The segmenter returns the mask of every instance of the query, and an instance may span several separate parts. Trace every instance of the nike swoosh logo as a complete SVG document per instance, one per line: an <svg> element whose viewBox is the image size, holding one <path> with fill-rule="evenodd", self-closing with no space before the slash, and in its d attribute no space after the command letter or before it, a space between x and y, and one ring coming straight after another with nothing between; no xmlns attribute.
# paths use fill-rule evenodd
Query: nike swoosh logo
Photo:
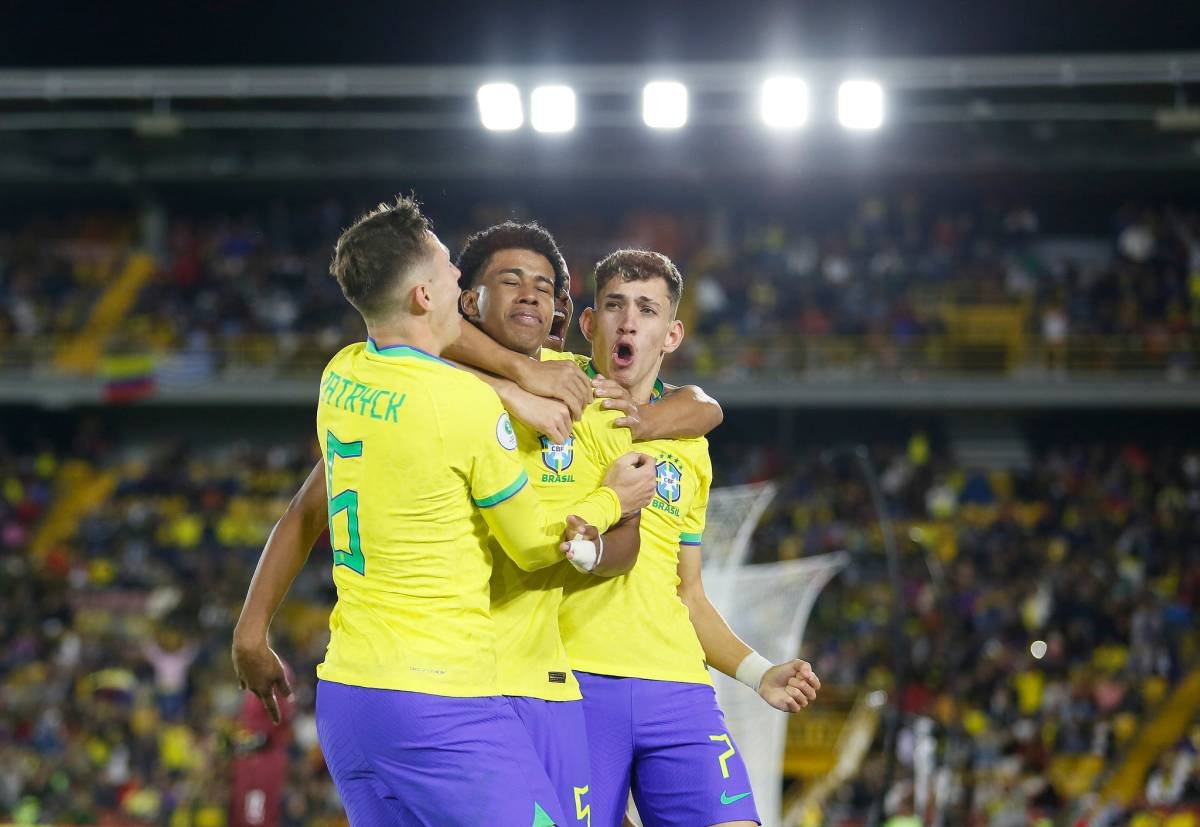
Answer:
<svg viewBox="0 0 1200 827"><path fill-rule="evenodd" d="M734 796L730 796L723 790L720 800L723 805L729 805L747 797L752 793L746 792Z"/></svg>

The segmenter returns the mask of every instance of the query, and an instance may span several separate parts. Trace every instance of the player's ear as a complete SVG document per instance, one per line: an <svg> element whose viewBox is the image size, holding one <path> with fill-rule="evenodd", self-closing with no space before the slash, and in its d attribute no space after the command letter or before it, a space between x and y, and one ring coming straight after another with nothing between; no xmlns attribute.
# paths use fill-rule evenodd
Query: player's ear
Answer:
<svg viewBox="0 0 1200 827"><path fill-rule="evenodd" d="M415 284L410 292L410 299L414 309L426 313L430 312L434 304L429 282L422 281Z"/></svg>
<svg viewBox="0 0 1200 827"><path fill-rule="evenodd" d="M579 323L580 329L583 335L588 342L593 342L593 332L595 321L593 307L587 307L582 312L579 318Z"/></svg>
<svg viewBox="0 0 1200 827"><path fill-rule="evenodd" d="M462 291L459 300L459 306L463 315L469 319L476 320L480 319L479 302L480 296L478 287L473 287Z"/></svg>
<svg viewBox="0 0 1200 827"><path fill-rule="evenodd" d="M685 331L682 321L678 319L674 319L669 325L663 349L664 353L672 353L679 347L683 340Z"/></svg>

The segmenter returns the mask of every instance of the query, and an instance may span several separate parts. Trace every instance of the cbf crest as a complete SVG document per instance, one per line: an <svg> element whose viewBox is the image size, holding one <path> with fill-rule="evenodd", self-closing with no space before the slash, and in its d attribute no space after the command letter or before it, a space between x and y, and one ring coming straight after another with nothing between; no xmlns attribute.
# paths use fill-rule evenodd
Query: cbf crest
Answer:
<svg viewBox="0 0 1200 827"><path fill-rule="evenodd" d="M561 475L572 465L574 454L573 447L574 437L570 435L562 445L554 444L547 436L541 436L540 440L542 446L541 457L544 464L554 474Z"/></svg>
<svg viewBox="0 0 1200 827"><path fill-rule="evenodd" d="M681 491L682 472L676 464L668 460L661 460L656 465L656 489L658 496L668 503L675 503L680 499Z"/></svg>

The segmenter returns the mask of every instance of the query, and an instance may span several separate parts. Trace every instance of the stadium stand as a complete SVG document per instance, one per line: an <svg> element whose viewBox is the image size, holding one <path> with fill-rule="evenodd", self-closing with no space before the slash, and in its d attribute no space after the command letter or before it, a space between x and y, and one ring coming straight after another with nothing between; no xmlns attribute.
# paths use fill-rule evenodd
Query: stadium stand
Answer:
<svg viewBox="0 0 1200 827"><path fill-rule="evenodd" d="M1182 381L1194 370L1200 325L1200 213L1164 205L1056 211L1053 205L937 203L903 193L868 197L813 216L801 210L780 220L767 213L701 215L685 208L607 212L564 211L551 222L572 268L577 303L587 294L586 276L595 260L618 245L644 246L663 251L680 261L690 280L682 317L698 335L686 341L675 369L723 379L776 374L813 377L898 376L913 381L932 374L992 373L1060 377L1069 373L1139 372ZM0 340L9 359L33 359L48 336L90 332L75 350L155 354L161 372L177 381L200 381L218 374L300 375L319 366L325 353L360 335L359 323L326 273L332 241L354 210L342 202L326 201L196 217L168 213L166 230L137 242L157 253L158 267L151 278L136 266L125 282L132 295L109 296L110 311L121 317L88 323L99 267L127 267L133 221L101 216L70 222L35 221L0 236ZM484 221L505 210L484 205L471 214ZM459 240L474 227L465 223L446 235Z"/></svg>
<svg viewBox="0 0 1200 827"><path fill-rule="evenodd" d="M1200 595L1200 450L1183 445L1155 449L1133 444L1054 445L1038 452L1027 471L963 467L919 432L908 442L875 446L885 492L902 536L911 681L902 702L909 721L900 741L901 772L887 796L897 809L921 800L920 720L945 740L945 795L966 822L998 825L1085 816L1098 791L1198 662L1195 618ZM0 528L6 549L0 651L1 709L0 811L19 823L222 824L240 705L227 657L229 634L260 543L316 456L304 441L214 444L201 449L170 441L108 441L94 425L67 447L5 448ZM893 687L885 620L890 597L882 571L877 524L862 485L847 468L825 464L813 450L780 479L782 491L753 538L756 560L788 559L846 547L860 561L818 601L804 648L835 700ZM322 655L331 596L323 543L290 596L275 641L300 676L284 824L339 824L340 811L314 739L311 670ZM1161 746L1140 775L1128 808L1200 805L1195 725L1188 735ZM78 515L73 529L37 555L29 542L52 505L54 488L74 463L114 475L113 495ZM856 824L881 775L878 744L852 777L825 802L826 824ZM722 455L746 460L718 464L718 484L752 481L775 473L755 452L735 445Z"/></svg>

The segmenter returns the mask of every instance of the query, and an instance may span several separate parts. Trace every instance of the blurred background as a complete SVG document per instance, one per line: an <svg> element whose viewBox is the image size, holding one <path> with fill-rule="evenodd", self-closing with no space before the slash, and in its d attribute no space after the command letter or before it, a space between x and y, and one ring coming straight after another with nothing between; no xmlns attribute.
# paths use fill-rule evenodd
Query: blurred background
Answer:
<svg viewBox="0 0 1200 827"><path fill-rule="evenodd" d="M621 245L667 253L684 273L685 344L664 368L670 382L698 382L724 405L726 421L711 437L717 487L774 481L776 494L754 523L745 568L847 551L849 562L818 596L800 646L825 684L817 706L789 720L779 788L782 825L1195 825L1200 819L1200 416L1200 43L1178 4L792 3L735 10L714 4L530 4L518 12L459 3L419 9L361 3L328 8L214 0L113 8L52 2L0 4L0 812L0 824L333 825L345 823L315 739L313 666L322 659L333 594L323 539L274 625L274 644L295 670L297 697L277 729L236 689L228 654L232 627L264 538L315 460L313 398L324 361L365 332L326 270L335 238L360 210L415 191L452 251L469 233L506 218L541 220L556 236L570 266L576 309L589 304L593 262ZM897 574L890 577L874 481L894 532ZM246 779L278 778L274 792Z"/></svg>

